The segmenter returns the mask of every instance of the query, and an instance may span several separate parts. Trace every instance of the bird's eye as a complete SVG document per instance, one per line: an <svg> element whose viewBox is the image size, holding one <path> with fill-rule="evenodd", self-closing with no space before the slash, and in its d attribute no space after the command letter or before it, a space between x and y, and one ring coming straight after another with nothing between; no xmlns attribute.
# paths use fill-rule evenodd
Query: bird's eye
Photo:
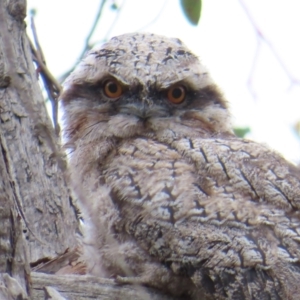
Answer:
<svg viewBox="0 0 300 300"><path fill-rule="evenodd" d="M104 83L103 90L105 95L110 98L115 99L119 98L122 95L123 91L122 86L117 81L113 79L109 79Z"/></svg>
<svg viewBox="0 0 300 300"><path fill-rule="evenodd" d="M171 103L178 104L182 103L184 101L186 94L186 90L184 86L180 85L176 85L168 89L167 95L168 99Z"/></svg>

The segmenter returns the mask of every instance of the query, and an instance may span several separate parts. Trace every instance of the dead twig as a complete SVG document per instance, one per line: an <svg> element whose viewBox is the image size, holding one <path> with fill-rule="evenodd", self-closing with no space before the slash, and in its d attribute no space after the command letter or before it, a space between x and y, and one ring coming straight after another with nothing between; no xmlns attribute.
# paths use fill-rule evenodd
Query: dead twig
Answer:
<svg viewBox="0 0 300 300"><path fill-rule="evenodd" d="M249 89L254 96L255 98L255 94L254 91L252 87L252 78L259 55L261 48L263 42L267 45L279 64L286 75L289 79L291 83L291 86L296 85L300 85L300 80L294 77L289 70L281 57L278 53L273 45L267 38L259 28L255 21L253 17L250 13L244 1L245 0L239 0L240 4L244 10L257 35L257 46L254 58L253 65L250 72L248 82Z"/></svg>
<svg viewBox="0 0 300 300"><path fill-rule="evenodd" d="M33 14L31 17L31 27L33 35L34 40L34 44L30 40L30 45L33 57L33 59L37 66L37 72L41 77L48 97L51 103L52 107L52 118L55 131L56 135L59 136L60 128L58 122L58 98L61 91L61 86L49 70L46 65L45 59L40 44L38 40L36 28L34 22Z"/></svg>

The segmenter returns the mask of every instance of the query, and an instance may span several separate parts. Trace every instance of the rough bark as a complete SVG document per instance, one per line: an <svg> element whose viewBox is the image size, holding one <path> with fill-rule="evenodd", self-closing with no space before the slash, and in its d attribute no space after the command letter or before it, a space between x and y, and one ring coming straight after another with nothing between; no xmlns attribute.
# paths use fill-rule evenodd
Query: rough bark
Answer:
<svg viewBox="0 0 300 300"><path fill-rule="evenodd" d="M29 273L30 273L26 248L22 234L21 221L15 206L16 201L14 191L13 182L11 181L9 167L7 159L7 152L3 145L2 133L0 136L0 216L0 293L0 299L16 299L13 297L20 297L20 299L26 299L30 289L29 282ZM17 290L16 286L20 287Z"/></svg>
<svg viewBox="0 0 300 300"><path fill-rule="evenodd" d="M70 197L64 177L64 163L44 104L33 63L29 45L25 30L24 18L26 10L26 1L0 1L0 34L1 38L0 51L2 59L1 68L0 112L2 147L6 154L6 162L15 202L24 226L24 232L26 237L30 262L34 262L43 257L56 255L65 251L66 248L75 245L75 237L76 220L74 211L70 202Z"/></svg>
<svg viewBox="0 0 300 300"><path fill-rule="evenodd" d="M86 300L90 299L113 300L121 299L142 300L175 300L181 298L174 298L164 295L153 289L139 286L125 285L118 285L114 283L114 280L85 275L83 276L78 275L64 276L53 275L33 272L31 276L33 284L33 300L50 299L46 297L59 300L63 299L74 300Z"/></svg>
<svg viewBox="0 0 300 300"><path fill-rule="evenodd" d="M44 103L35 72L29 45L25 30L26 0L5 0L0 2L0 168L0 291L0 299L14 299L20 296L19 289L24 298L30 291L29 280L29 262L34 262L44 257L53 257L62 252L67 248L75 245L76 216L70 201L70 195L64 177L64 164L58 150L57 143Z"/></svg>

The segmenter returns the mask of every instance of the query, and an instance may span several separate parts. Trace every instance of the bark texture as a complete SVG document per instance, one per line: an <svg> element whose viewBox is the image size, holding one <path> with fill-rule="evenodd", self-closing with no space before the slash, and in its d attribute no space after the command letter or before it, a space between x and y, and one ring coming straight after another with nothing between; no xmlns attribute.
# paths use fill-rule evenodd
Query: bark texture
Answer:
<svg viewBox="0 0 300 300"><path fill-rule="evenodd" d="M64 276L53 275L33 272L31 276L33 285L33 300L48 299L52 299L61 300L65 299L70 300L87 300L91 299L112 300L121 300L125 299L136 300L178 300L182 298L174 298L160 293L153 289L139 286L125 285L118 285L114 283L114 280L85 275L84 276L74 275L68 277Z"/></svg>
<svg viewBox="0 0 300 300"><path fill-rule="evenodd" d="M34 262L46 256L54 256L63 252L67 248L75 245L75 234L76 222L75 213L70 201L70 197L64 175L64 164L45 106L38 83L26 34L24 20L26 9L25 1L10 0L12 1L0 1L0 53L1 57L0 74L0 111L2 152L5 153L6 166L16 207L20 217L27 244L30 262Z"/></svg>
<svg viewBox="0 0 300 300"><path fill-rule="evenodd" d="M58 150L57 143L44 103L34 67L28 41L25 30L26 0L5 0L0 2L0 149L0 284L0 299L25 299L30 293L30 276L29 263L34 262L44 257L53 257L62 252L67 248L75 245L76 216L70 201L70 195L64 177L64 164Z"/></svg>

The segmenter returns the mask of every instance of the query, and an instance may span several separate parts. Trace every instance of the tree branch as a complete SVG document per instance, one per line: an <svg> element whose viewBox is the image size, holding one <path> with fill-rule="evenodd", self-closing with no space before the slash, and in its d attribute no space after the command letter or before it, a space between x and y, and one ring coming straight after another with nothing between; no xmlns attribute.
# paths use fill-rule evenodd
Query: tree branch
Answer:
<svg viewBox="0 0 300 300"><path fill-rule="evenodd" d="M61 297L65 297L67 299L86 299L84 300L91 299L107 300L116 299L128 299L135 300L133 299L158 300L179 300L180 298L171 297L151 288L142 286L124 285L119 285L115 283L113 279L100 278L88 275L53 275L42 273L32 272L31 277L33 288L33 300L37 300L46 299L46 295L48 287L52 287ZM54 292L50 290L50 292Z"/></svg>

